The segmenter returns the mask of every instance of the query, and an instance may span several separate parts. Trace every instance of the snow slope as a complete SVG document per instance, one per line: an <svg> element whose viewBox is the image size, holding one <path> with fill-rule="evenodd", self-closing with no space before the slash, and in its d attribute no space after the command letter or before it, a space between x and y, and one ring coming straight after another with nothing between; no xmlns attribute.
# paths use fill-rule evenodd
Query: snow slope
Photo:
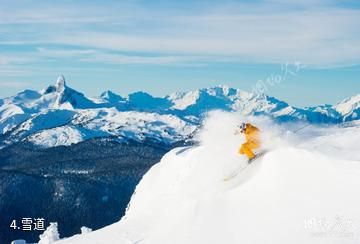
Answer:
<svg viewBox="0 0 360 244"><path fill-rule="evenodd" d="M87 139L98 137L115 137L120 141L130 140L140 141L149 140L158 141L167 144L174 143L188 138L195 130L196 126L181 119L173 115L162 115L155 113L128 111L121 112L114 108L104 108L100 109L91 109L71 111L72 113L71 119L64 123L59 119L50 120L59 123L59 127L54 126L45 128L34 132L28 137L21 140L27 140L38 146L47 147L52 147L62 145L69 145L80 142ZM24 123L27 127L27 124L35 124L30 119L28 123ZM23 124L18 130L24 127ZM68 110L59 110L64 112Z"/></svg>
<svg viewBox="0 0 360 244"><path fill-rule="evenodd" d="M357 95L349 98L348 98L342 101L334 106L335 110L336 110L343 116L343 120L346 121L355 120L360 118L360 94Z"/></svg>
<svg viewBox="0 0 360 244"><path fill-rule="evenodd" d="M102 229L55 242L61 244L75 243L79 244L100 243L140 243L144 244L181 243L347 243L360 243L360 199L359 195L360 179L360 145L353 143L360 140L360 128L358 123L349 124L344 128L340 127L318 128L309 126L295 134L283 126L275 125L269 121L259 118L247 118L262 128L264 147L271 151L262 158L247 167L244 159L236 153L239 145L242 141L241 137L233 135L233 129L242 118L237 114L214 112L206 122L204 128L199 134L200 146L191 148L177 148L166 154L160 162L151 168L138 185L124 217L118 222ZM240 168L244 169L232 181L224 182L223 177ZM350 150L353 154L347 155Z"/></svg>

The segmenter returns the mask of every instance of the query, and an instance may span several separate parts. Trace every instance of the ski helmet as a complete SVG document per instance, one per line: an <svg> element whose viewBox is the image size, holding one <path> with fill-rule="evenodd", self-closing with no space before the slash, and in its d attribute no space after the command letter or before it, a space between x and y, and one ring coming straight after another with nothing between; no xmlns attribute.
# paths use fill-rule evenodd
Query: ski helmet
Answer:
<svg viewBox="0 0 360 244"><path fill-rule="evenodd" d="M246 123L241 123L243 124L239 125L239 130L240 128L241 133L244 133L246 128Z"/></svg>

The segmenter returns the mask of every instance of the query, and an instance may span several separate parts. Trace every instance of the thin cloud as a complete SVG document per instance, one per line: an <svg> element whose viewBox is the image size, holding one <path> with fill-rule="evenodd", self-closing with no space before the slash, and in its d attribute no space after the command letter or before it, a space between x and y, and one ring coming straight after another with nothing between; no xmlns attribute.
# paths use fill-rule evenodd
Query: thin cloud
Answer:
<svg viewBox="0 0 360 244"><path fill-rule="evenodd" d="M291 1L284 5L284 0L273 0L269 2L261 2L257 4L240 4L232 3L221 7L217 6L196 12L192 11L188 13L178 12L172 9L168 11L161 10L147 10L137 6L130 5L117 13L113 9L102 7L98 9L90 7L85 11L79 11L75 9L60 8L57 12L52 9L29 10L17 13L12 16L1 17L3 21L14 21L51 24L59 28L57 32L44 31L27 39L34 45L33 43L82 47L86 51L72 50L49 50L45 48L38 48L38 55L43 57L51 55L59 58L71 56L78 57L80 61L89 62L103 61L110 63L140 63L147 64L195 62L212 62L216 56L229 62L237 61L259 63L279 63L290 60L298 60L304 63L316 65L343 65L360 63L360 32L358 23L360 22L360 10L335 7L335 0L316 1L313 9L308 6L314 6L308 1ZM28 43L18 38L8 38L1 41L3 43ZM151 57L147 55L119 55L114 52L127 52L156 54ZM109 14L104 15L107 9ZM96 27L91 23L97 23Z"/></svg>
<svg viewBox="0 0 360 244"><path fill-rule="evenodd" d="M6 82L4 81L0 81L0 87L5 88L16 88L16 89L29 87L30 85L30 83L23 82L11 81Z"/></svg>
<svg viewBox="0 0 360 244"><path fill-rule="evenodd" d="M151 64L155 65L155 64L159 65L178 64L184 63L185 64L191 62L198 61L202 58L198 57L166 56L138 56L120 55L97 53L96 55L92 55L89 57L80 58L79 60L85 62L98 62L114 64Z"/></svg>
<svg viewBox="0 0 360 244"><path fill-rule="evenodd" d="M36 55L40 55L44 57L61 58L71 58L77 61L84 62L98 63L119 64L142 65L146 64L159 65L175 65L196 66L201 65L201 63L211 62L235 62L240 61L235 58L216 56L208 57L210 56L202 56L180 55L148 55L120 54L115 52L111 52L102 50L88 49L72 49L50 48L38 47Z"/></svg>
<svg viewBox="0 0 360 244"><path fill-rule="evenodd" d="M70 57L77 57L81 56L92 55L97 53L97 51L92 49L57 49L51 48L53 49L42 47L38 47L37 49L36 47L37 53L38 55L46 57L53 57L58 58L65 57L69 58Z"/></svg>

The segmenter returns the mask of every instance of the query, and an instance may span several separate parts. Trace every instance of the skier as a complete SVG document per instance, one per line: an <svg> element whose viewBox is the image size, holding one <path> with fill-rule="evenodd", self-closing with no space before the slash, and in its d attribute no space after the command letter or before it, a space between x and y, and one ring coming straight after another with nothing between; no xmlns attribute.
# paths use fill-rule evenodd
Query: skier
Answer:
<svg viewBox="0 0 360 244"><path fill-rule="evenodd" d="M234 133L237 134L241 133L245 135L246 141L246 142L242 144L239 150L239 154L243 155L244 153L248 158L249 162L253 160L256 156L252 150L260 148L261 143L260 142L260 130L256 127L249 123L243 123L239 126L239 130Z"/></svg>

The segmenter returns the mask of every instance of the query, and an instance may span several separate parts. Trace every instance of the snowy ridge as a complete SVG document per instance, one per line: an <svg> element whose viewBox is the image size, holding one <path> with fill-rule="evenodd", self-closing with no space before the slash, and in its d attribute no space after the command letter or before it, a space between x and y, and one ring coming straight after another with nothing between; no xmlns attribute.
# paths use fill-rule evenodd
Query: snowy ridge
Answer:
<svg viewBox="0 0 360 244"><path fill-rule="evenodd" d="M204 129L200 133L200 146L188 149L176 148L164 156L161 161L149 170L138 185L124 217L118 222L102 229L55 242L61 244L122 243L142 243L147 244L170 243L210 243L350 243L358 243L360 239L360 219L358 190L355 186L360 185L359 175L360 171L360 152L358 144L351 144L360 139L360 127L356 124L348 124L347 128L337 127L322 128L308 127L302 134L284 133L288 128L277 126L268 121L252 118L251 121L263 129L263 137L264 145L270 152L247 167L244 159L236 153L242 137L232 135L232 130L241 119L237 115L226 113L214 113L205 123ZM223 181L223 177L239 167L243 169L236 178L228 182Z"/></svg>
<svg viewBox="0 0 360 244"><path fill-rule="evenodd" d="M119 141L125 141L129 139L140 141L147 139L151 139L163 143L171 144L182 140L191 134L197 127L184 121L172 115L160 115L155 113L135 112L120 112L113 108L99 109L78 110L72 117L70 122L60 127L53 127L49 129L38 131L27 138L28 140L36 145L50 147L61 145L69 145L80 142L87 139L98 137L117 137Z"/></svg>
<svg viewBox="0 0 360 244"><path fill-rule="evenodd" d="M342 120L347 121L353 120L360 119L360 94L357 95L344 100L336 105L334 107L335 110L342 115L344 119Z"/></svg>
<svg viewBox="0 0 360 244"><path fill-rule="evenodd" d="M22 140L29 140L37 145L48 146L67 145L91 138L101 136L117 136L120 140L129 137L139 140L144 137L167 142L173 142L184 140L192 134L194 125L198 127L208 111L220 110L236 112L242 115L264 115L280 121L304 121L314 123L339 123L345 121L358 120L360 115L360 95L345 100L334 106L326 105L302 109L291 106L285 102L263 94L255 94L224 86L207 88L186 92L178 92L161 98L152 96L144 92L136 92L123 97L107 90L97 98L89 98L72 88L68 87L64 77L60 76L57 80L55 85L51 85L39 91L25 90L14 96L0 99L0 135L3 134L3 140L0 136L0 148ZM141 116L145 122L149 120L150 126L141 125ZM82 127L79 120L86 121L87 127ZM123 126L125 114L130 116ZM160 125L167 124L156 129L155 124ZM185 125L192 129L181 129ZM169 121L177 121L176 125ZM46 142L40 140L48 140L52 143Z"/></svg>

